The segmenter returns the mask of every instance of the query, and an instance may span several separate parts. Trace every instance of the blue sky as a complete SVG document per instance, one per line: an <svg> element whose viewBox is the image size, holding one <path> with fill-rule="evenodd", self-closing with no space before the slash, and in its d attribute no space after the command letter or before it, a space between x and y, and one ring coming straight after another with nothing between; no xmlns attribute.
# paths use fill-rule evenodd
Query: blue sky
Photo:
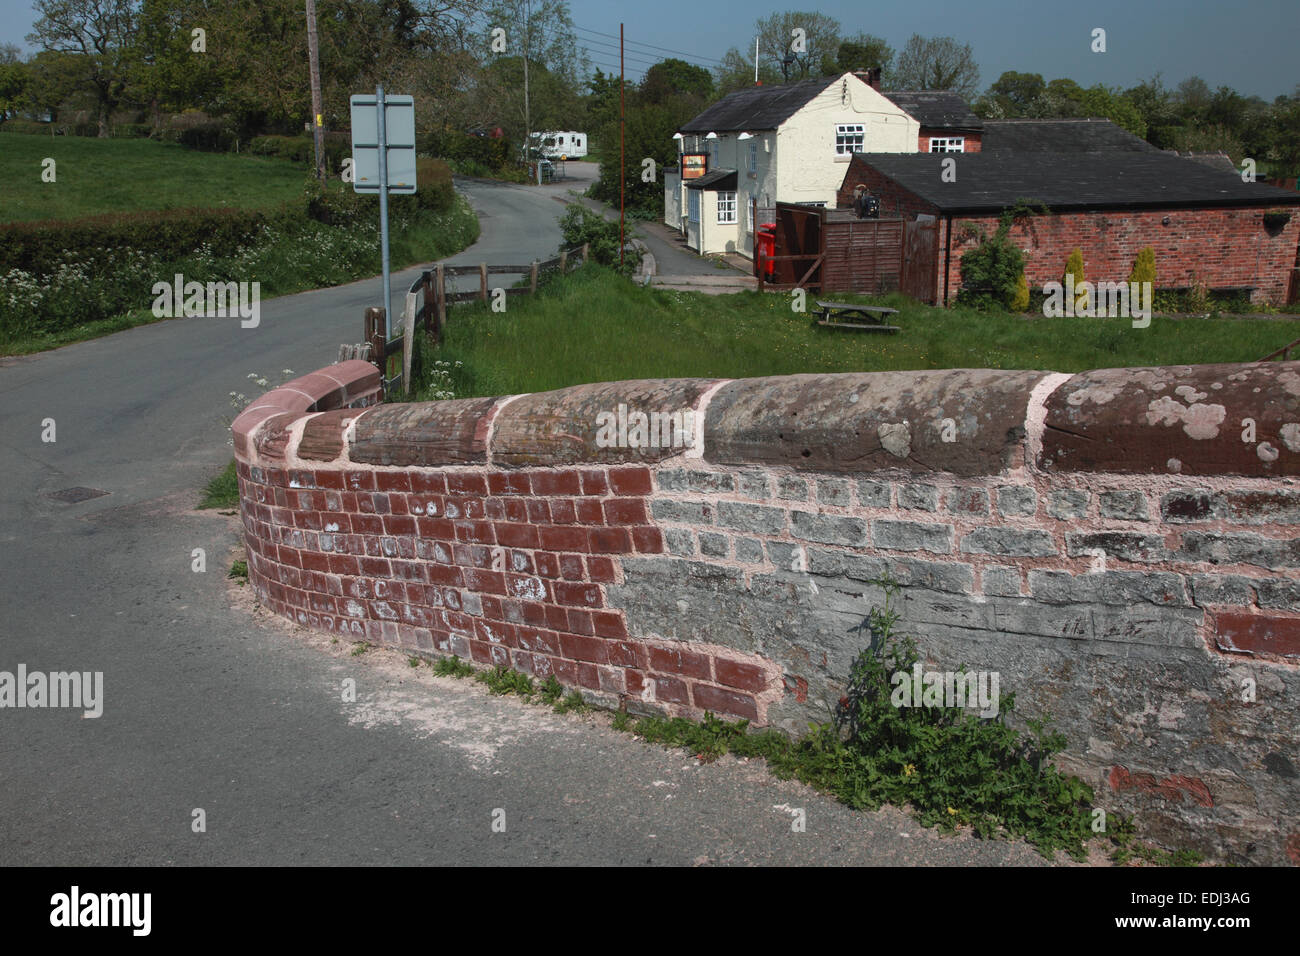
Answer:
<svg viewBox="0 0 1300 956"><path fill-rule="evenodd" d="M981 89L1006 69L1041 73L1045 79L1067 76L1086 86L1099 82L1126 88L1159 71L1168 87L1191 75L1201 75L1212 88L1223 85L1268 99L1293 91L1300 82L1294 43L1300 35L1300 4L1294 0L1244 0L1234 3L1199 0L978 0L909 0L905 3L873 4L855 0L825 0L813 8L838 19L847 34L862 30L879 35L899 49L912 33L953 36L971 44L981 69ZM746 0L638 0L632 2L570 0L573 19L596 65L617 67L617 34L622 20L628 39L644 46L629 45L630 75L639 76L646 61L672 54L648 46L688 54L706 65L732 46L744 49L752 45L754 20L777 10L798 9L806 5L753 3ZM23 42L35 17L30 0L0 0L0 42ZM1093 27L1106 28L1108 53L1096 55L1089 50Z"/></svg>

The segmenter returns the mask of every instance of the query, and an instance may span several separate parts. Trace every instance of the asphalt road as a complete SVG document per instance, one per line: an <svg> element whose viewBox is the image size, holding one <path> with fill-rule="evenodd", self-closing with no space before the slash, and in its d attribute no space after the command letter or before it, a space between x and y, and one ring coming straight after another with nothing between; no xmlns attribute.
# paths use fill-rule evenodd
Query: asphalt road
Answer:
<svg viewBox="0 0 1300 956"><path fill-rule="evenodd" d="M609 730L606 717L558 716L512 699L491 698L474 682L437 679L387 650L352 657L349 650L253 609L246 593L225 581L238 530L234 518L192 510L199 489L227 460L228 392L247 389L248 372L308 371L334 360L339 342L359 340L363 308L380 300L379 279L266 301L258 329L241 329L237 319L174 319L36 356L0 360L0 441L5 467L0 503L4 613L0 617L0 670L103 672L103 714L95 719L69 709L0 709L0 864L354 864L1039 863L1021 843L985 843L926 832L898 810L862 815L731 758L708 766ZM548 257L559 245L557 201L572 182L539 189L468 183L465 189L482 216L482 238L457 262L506 262ZM109 494L66 504L48 495L78 485ZM791 832L794 807L806 811L806 832ZM342 700L346 678L356 680L356 703ZM191 570L196 547L206 554L206 572ZM45 419L54 419L55 442L41 441ZM493 832L496 810L504 811L505 832ZM206 829L195 833L195 810L202 810ZM414 270L394 280L400 291Z"/></svg>

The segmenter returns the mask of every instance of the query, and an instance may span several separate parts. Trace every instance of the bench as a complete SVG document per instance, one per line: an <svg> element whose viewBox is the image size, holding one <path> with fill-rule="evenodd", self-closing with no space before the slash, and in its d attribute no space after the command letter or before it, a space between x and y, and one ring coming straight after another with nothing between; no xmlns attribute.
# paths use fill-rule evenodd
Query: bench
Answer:
<svg viewBox="0 0 1300 956"><path fill-rule="evenodd" d="M897 314L898 310L893 308L821 301L815 303L817 307L816 313L822 315L817 325L835 328L846 328L894 333L900 331L900 327L885 324L884 316ZM836 321L846 319L850 321Z"/></svg>

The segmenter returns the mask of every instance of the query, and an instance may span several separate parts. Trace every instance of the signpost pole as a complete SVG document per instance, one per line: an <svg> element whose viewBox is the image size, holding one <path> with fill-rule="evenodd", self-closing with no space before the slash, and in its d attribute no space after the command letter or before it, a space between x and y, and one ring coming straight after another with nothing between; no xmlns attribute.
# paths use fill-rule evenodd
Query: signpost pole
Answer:
<svg viewBox="0 0 1300 956"><path fill-rule="evenodd" d="M377 111L377 129L378 151L381 246L386 341L392 339L392 323L388 209L388 170L385 119L386 112L383 85L376 85Z"/></svg>

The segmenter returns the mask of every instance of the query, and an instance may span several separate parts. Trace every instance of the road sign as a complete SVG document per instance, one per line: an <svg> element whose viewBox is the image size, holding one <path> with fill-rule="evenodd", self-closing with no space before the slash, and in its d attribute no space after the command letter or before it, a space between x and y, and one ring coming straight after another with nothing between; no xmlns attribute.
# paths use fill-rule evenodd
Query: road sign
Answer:
<svg viewBox="0 0 1300 956"><path fill-rule="evenodd" d="M414 101L411 95L384 95L384 136L387 158L387 191L391 194L408 194L416 192L416 158ZM351 95L352 151L355 193L380 193L380 126L377 94Z"/></svg>

